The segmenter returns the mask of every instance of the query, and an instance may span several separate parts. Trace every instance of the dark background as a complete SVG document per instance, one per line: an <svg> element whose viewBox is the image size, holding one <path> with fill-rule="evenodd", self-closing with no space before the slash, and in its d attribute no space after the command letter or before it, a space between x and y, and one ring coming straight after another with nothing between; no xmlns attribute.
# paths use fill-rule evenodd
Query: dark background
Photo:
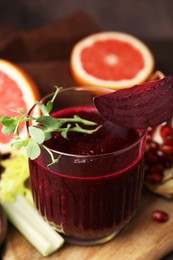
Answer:
<svg viewBox="0 0 173 260"><path fill-rule="evenodd" d="M0 25L15 25L25 29L31 29L42 25L52 21L55 21L77 10L83 10L93 17L102 30L112 30L125 31L144 39L173 39L173 0L84 0L86 1L78 0L0 0Z"/></svg>

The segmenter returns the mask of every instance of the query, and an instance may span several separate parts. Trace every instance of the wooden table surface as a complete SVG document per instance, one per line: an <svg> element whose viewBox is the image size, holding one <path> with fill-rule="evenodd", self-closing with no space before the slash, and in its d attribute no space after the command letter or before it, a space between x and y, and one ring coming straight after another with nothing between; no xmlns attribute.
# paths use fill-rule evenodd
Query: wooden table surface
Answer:
<svg viewBox="0 0 173 260"><path fill-rule="evenodd" d="M66 244L58 251L52 255L44 258L44 259L76 260L95 260L99 259L108 260L114 259L121 260L157 260L161 259L169 253L173 248L173 205L172 200L165 199L148 191L144 190L143 192L141 201L135 216L129 224L111 241L103 245L90 247L77 246ZM5 260L41 260L43 258L25 239L14 227L10 226L6 246L3 253L2 259ZM161 209L169 213L169 220L165 223L160 223L154 222L151 218L151 212L156 209ZM164 258L168 260L172 258Z"/></svg>

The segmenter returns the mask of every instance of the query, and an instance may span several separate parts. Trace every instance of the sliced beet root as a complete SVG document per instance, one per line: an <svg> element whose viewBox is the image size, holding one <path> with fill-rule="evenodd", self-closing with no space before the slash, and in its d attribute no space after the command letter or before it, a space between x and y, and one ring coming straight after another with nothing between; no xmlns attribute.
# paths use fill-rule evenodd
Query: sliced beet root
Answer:
<svg viewBox="0 0 173 260"><path fill-rule="evenodd" d="M98 110L106 119L111 121L121 126L132 128L144 128L149 126L153 127L158 125L168 120L172 117L173 113L173 76L167 76L165 78L148 82L126 89L119 90L108 94L95 97L94 100L95 105Z"/></svg>

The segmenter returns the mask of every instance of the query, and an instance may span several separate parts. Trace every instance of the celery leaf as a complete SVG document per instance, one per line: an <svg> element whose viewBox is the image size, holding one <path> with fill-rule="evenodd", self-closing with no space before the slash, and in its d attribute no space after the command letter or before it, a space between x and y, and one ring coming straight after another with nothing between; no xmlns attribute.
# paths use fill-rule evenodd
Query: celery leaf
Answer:
<svg viewBox="0 0 173 260"><path fill-rule="evenodd" d="M26 180L29 178L28 158L24 150L20 149L13 152L9 158L1 161L1 164L3 168L4 166L4 170L1 176L0 183L0 202L2 203L6 202L13 203L18 195L23 195L27 197L31 198L31 191L25 185Z"/></svg>

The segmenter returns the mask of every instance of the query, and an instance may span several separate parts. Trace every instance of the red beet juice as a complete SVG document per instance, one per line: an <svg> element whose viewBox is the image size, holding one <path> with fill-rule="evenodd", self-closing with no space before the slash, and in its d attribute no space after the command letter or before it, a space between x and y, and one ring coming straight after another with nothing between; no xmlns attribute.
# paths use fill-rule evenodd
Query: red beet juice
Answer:
<svg viewBox="0 0 173 260"><path fill-rule="evenodd" d="M79 133L69 133L68 139L64 139L59 133L54 133L53 138L45 144L54 151L54 157L61 155L60 159L58 163L48 168L47 166L50 162L50 156L44 149L39 158L30 162L30 170L33 195L37 208L44 218L63 234L68 241L79 244L86 245L101 243L111 239L131 219L135 212L140 198L143 179L143 157L145 146L144 140L146 136L142 131L120 127L108 121L101 116L95 107L87 106L66 108L53 114L54 117L72 117L76 115L95 122L102 126L98 131L90 135Z"/></svg>

